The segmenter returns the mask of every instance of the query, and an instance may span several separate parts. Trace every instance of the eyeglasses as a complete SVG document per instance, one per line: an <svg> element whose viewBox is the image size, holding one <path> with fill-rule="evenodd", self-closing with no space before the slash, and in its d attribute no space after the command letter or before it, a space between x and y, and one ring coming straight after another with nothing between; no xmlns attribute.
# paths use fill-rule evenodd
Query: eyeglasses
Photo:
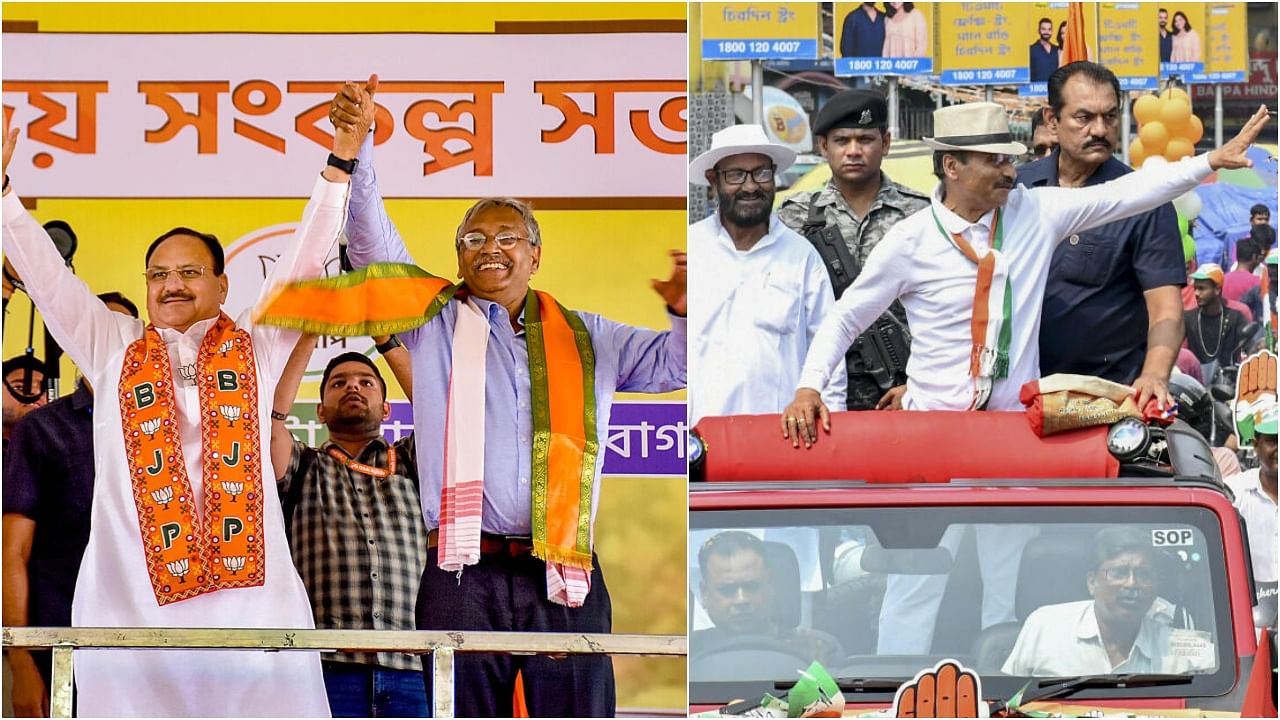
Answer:
<svg viewBox="0 0 1280 720"><path fill-rule="evenodd" d="M744 183L749 175L756 183L761 184L771 183L775 177L776 166L771 165L757 168L753 170L734 169L715 171L727 185L740 185Z"/></svg>
<svg viewBox="0 0 1280 720"><path fill-rule="evenodd" d="M155 268L147 269L144 273L146 279L149 284L164 284L170 274L176 274L184 283L195 280L203 276L207 269L203 266L184 266L176 269Z"/></svg>
<svg viewBox="0 0 1280 720"><path fill-rule="evenodd" d="M1154 570L1146 567L1114 566L1102 569L1102 574L1107 581L1113 583L1123 583L1132 576L1135 583L1141 585L1154 585L1156 578Z"/></svg>
<svg viewBox="0 0 1280 720"><path fill-rule="evenodd" d="M457 245L472 251L480 249L487 243L489 236L482 232L476 231L465 234L459 239ZM509 249L515 246L519 241L529 239L512 232L501 232L492 238L501 249Z"/></svg>

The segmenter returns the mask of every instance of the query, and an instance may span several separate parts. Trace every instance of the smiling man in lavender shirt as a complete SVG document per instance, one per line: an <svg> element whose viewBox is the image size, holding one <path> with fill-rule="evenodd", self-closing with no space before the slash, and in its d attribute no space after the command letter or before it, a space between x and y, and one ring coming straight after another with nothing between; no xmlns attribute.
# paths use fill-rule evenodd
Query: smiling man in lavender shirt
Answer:
<svg viewBox="0 0 1280 720"><path fill-rule="evenodd" d="M554 388L560 367L545 361L553 352L548 296L538 294L542 322L531 321L525 305L533 302L528 283L541 264L541 237L537 222L527 204L508 198L481 199L465 214L454 240L462 285L427 324L398 336L413 357L413 402L421 495L429 549L416 612L419 629L603 633L611 630L611 605L597 559L590 553L590 568L563 568L542 522L552 522L557 488L554 466L542 474L534 448L551 435L551 454L556 451ZM604 438L615 392L666 392L686 387L685 255L674 251L671 279L651 283L668 308L672 329L664 332L622 325L591 313L562 311L566 322L576 329L584 379L585 435ZM532 716L612 716L616 705L611 659L601 654L563 658L462 653L455 657L457 715L476 717L510 717L516 671L522 671L526 703ZM452 408L452 398L463 396L463 373L481 374L454 360L465 356L467 326L478 322L483 338L483 400L464 433L483 433L482 502L467 508L464 500L441 511L442 493L449 493L455 457L445 420L467 410ZM349 258L357 269L379 261L412 262L403 242L385 211L372 167L372 138L366 138L356 167L346 229ZM590 442L571 492L581 492L577 546L589 553L604 454ZM361 90L340 92L330 109L334 122L367 136L372 120L374 82ZM446 570L451 533L467 534L467 521L480 524L479 553ZM549 432L547 402L552 403Z"/></svg>

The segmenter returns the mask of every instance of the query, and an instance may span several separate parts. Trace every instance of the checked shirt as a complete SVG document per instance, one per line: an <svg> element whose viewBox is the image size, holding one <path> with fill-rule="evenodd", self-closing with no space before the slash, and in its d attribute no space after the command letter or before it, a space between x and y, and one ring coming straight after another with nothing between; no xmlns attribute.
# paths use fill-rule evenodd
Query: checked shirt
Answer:
<svg viewBox="0 0 1280 720"><path fill-rule="evenodd" d="M309 594L317 629L349 629L414 630L418 586L427 560L426 533L419 497L413 436L395 442L397 474L379 479L346 467L327 453L330 447L347 454L331 442L315 450L295 440L289 465L277 484L282 498L287 497L292 482L304 482L292 519L290 543L294 562ZM418 656L398 653L324 653L325 660L376 665L390 669L422 670ZM378 468L387 468L388 444L380 437L372 441L355 460ZM314 456L305 477L297 477L304 452Z"/></svg>

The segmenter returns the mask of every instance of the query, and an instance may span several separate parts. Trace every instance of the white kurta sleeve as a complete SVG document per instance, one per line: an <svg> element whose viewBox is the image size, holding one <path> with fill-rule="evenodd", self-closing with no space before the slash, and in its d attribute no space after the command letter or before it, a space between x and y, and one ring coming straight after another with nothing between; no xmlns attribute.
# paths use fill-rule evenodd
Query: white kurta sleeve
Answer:
<svg viewBox="0 0 1280 720"><path fill-rule="evenodd" d="M838 369L843 373L843 362L845 354L856 338L880 316L903 293L907 268L903 262L902 238L898 224L890 230L871 252L864 267L856 280L844 293L824 319L810 345L797 387L822 391L830 382Z"/></svg>
<svg viewBox="0 0 1280 720"><path fill-rule="evenodd" d="M811 347L824 318L832 312L835 305L835 299L829 275L816 252L806 266L806 284L804 296L804 310L806 314L806 347ZM846 406L847 382L847 374L843 355L821 393L823 401L829 408L842 409Z"/></svg>
<svg viewBox="0 0 1280 720"><path fill-rule="evenodd" d="M322 273L326 257L337 240L346 216L346 205L349 195L349 183L333 183L321 176L317 179L290 248L282 255L265 281L256 305L260 305L273 295L278 287L288 282L319 277ZM272 376L279 376L299 337L299 332L276 327L254 325L252 329L254 340L262 357L266 359Z"/></svg>
<svg viewBox="0 0 1280 720"><path fill-rule="evenodd" d="M143 325L140 320L112 311L68 268L44 228L23 206L16 192L10 192L3 200L3 236L6 255L23 280L27 291L48 329L82 372L95 378L114 352L141 335Z"/></svg>
<svg viewBox="0 0 1280 720"><path fill-rule="evenodd" d="M1147 167L1102 184L1081 188L1043 187L1028 192L1038 205L1039 216L1043 218L1046 225L1055 229L1049 234L1058 239L1151 210L1191 190L1212 173L1206 154L1165 165Z"/></svg>

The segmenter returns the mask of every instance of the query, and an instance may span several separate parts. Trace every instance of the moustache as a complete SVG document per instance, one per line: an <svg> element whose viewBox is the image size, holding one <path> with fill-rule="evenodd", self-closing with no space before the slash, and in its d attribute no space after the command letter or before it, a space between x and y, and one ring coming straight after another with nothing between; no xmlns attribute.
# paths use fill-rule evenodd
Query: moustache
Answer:
<svg viewBox="0 0 1280 720"><path fill-rule="evenodd" d="M505 256L498 254L490 254L481 257L473 264L473 268L477 269L486 264L495 263L502 265L505 269L511 267L511 263Z"/></svg>
<svg viewBox="0 0 1280 720"><path fill-rule="evenodd" d="M359 400L362 405L367 405L365 398L356 392L346 394L342 397L340 403L344 404L348 401L354 399Z"/></svg>
<svg viewBox="0 0 1280 720"><path fill-rule="evenodd" d="M1085 144L1086 149L1096 148L1094 147L1110 150L1112 146L1109 141L1102 139L1096 139L1090 141Z"/></svg>
<svg viewBox="0 0 1280 720"><path fill-rule="evenodd" d="M996 188L999 189L1008 189L1010 190L1014 188L1014 182L1010 180L1005 180L997 183Z"/></svg>
<svg viewBox="0 0 1280 720"><path fill-rule="evenodd" d="M187 293L176 292L165 295L160 298L158 302L163 303L172 300L194 300L194 296Z"/></svg>

